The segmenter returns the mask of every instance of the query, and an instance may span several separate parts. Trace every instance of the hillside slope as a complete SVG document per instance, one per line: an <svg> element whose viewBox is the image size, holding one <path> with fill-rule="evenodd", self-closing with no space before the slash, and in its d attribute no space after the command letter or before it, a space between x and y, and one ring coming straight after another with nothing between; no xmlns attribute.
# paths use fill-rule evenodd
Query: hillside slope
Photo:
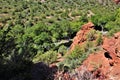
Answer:
<svg viewBox="0 0 120 80"><path fill-rule="evenodd" d="M90 39L89 43L91 43L95 46L92 46L88 47L89 54L88 55L86 59L85 58L81 65L77 65L79 66L75 69L75 73L71 73L67 72L63 73L64 78L61 80L85 80L87 78L91 80L97 79L98 80L119 80L120 78L120 32L117 33L115 33L114 36L110 37L104 34L104 36L102 33L102 43L101 43L98 45L96 45L96 43L98 39L99 38L98 33L92 34L92 37L95 37ZM95 30L96 32L95 28L96 29L93 23L91 22L88 23L82 26L81 30L77 33L73 40L73 43L71 44L70 51L66 54L69 55L73 54L73 52L76 48L76 46L80 48L80 49L84 47L85 50L87 48L83 46L87 43L88 39L88 37L85 37L89 34L90 34L91 30ZM74 53L76 54L76 60L78 55L79 57L80 53L78 52ZM82 54L85 55L87 55L84 51ZM90 51L91 49L95 50L91 52ZM97 32L101 32L99 31L97 30ZM66 64L65 61L64 64ZM81 77L85 76L84 77L84 78ZM77 59L80 60L82 59ZM74 65L76 65L75 63ZM87 74L86 72L87 70ZM89 36L90 38L90 35ZM98 48L95 48L96 47ZM99 50L96 50L97 49ZM72 58L71 59L72 61ZM78 76L80 77L77 77Z"/></svg>

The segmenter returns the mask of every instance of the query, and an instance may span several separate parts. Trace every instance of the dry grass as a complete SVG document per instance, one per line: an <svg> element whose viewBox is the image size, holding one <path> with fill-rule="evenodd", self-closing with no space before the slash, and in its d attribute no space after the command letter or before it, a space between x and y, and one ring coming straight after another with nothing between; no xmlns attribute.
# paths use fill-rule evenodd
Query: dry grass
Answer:
<svg viewBox="0 0 120 80"><path fill-rule="evenodd" d="M80 71L76 70L74 70L74 71L70 73L70 72L64 74L62 73L63 72L59 73L59 76L58 74L54 80L98 80L94 78L92 73L88 71L86 67L82 67L82 69Z"/></svg>

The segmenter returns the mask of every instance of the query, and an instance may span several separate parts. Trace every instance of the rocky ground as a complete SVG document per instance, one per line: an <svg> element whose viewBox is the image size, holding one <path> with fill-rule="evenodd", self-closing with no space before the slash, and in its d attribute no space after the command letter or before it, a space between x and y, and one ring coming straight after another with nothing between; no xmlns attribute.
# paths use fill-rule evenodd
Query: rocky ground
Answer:
<svg viewBox="0 0 120 80"><path fill-rule="evenodd" d="M75 69L78 73L78 71L82 71L85 67L85 71L91 73L92 75L92 79L90 80L94 80L93 77L98 80L119 80L120 78L120 32L119 32L115 34L114 35L113 37L109 37L105 35L102 35L102 37L103 41L101 45L98 46L101 47L101 50L98 51L90 54L88 57L79 68ZM78 45L82 46L86 41L87 40L86 36L91 30L95 30L97 28L95 28L93 23L91 22L88 23L82 26L81 30L77 33L73 40L73 43L71 45L70 50L68 54L68 56L73 49L74 51L75 46ZM61 76L64 76L64 80L83 80L85 79L80 79L73 77L71 79L70 74L66 73L60 73L64 75ZM93 43L95 40L94 38ZM63 80L62 78L61 80Z"/></svg>

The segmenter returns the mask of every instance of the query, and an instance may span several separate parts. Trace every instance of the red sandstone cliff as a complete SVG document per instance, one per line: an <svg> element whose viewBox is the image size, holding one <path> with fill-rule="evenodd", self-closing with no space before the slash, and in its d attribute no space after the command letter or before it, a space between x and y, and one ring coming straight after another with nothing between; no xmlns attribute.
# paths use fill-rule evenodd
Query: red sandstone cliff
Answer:
<svg viewBox="0 0 120 80"><path fill-rule="evenodd" d="M83 71L82 73L84 72L83 68L85 67L87 69L85 69L87 74L92 73L92 77L96 78L94 79L97 80L120 80L120 32L117 33L113 35L115 36L112 37L102 36L103 42L101 45L99 45L102 49L101 49L98 51L90 54L88 57L82 64L79 68L75 69L75 70L79 72ZM86 37L88 33L92 30L96 30L94 28L94 24L91 22L86 23L88 24L83 25L79 32L76 35L73 40L73 43L71 44L70 51L74 50L74 49L76 45L83 46L87 41L87 37ZM70 74L68 73L61 73L65 80L79 80L73 77L71 78ZM92 41L92 42L96 41L97 38L98 37ZM96 48L97 46L97 45L95 46ZM97 35L96 33L95 35ZM91 80L93 80L92 78Z"/></svg>
<svg viewBox="0 0 120 80"><path fill-rule="evenodd" d="M83 66L84 66L88 69L87 70L93 73L95 77L101 80L119 80L120 78L120 32L118 33L116 33L113 37L109 38L104 36L103 39L103 44L101 45L102 49L102 50L99 51L94 53L90 54L88 58L84 61L82 66L80 66L80 68L77 70L81 70L81 68ZM82 47L82 42L83 44L86 40L86 37L85 37L88 32L92 29L94 29L94 24L90 22L82 26L82 28L76 35L73 40L73 42L71 46L71 50L73 50L76 45L81 45Z"/></svg>

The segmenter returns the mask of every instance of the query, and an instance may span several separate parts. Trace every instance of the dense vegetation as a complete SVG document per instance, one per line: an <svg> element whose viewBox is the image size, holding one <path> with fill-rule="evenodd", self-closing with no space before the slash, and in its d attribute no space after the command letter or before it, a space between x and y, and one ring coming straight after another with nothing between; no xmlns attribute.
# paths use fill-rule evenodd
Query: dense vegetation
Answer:
<svg viewBox="0 0 120 80"><path fill-rule="evenodd" d="M36 64L32 62L38 62L42 61L46 63L46 64L50 64L56 61L58 52L63 54L64 57L64 55L68 48L69 48L70 44L59 43L63 40L68 40L68 41L74 37L76 33L81 27L82 24L89 22L87 21L92 21L95 25L97 29L105 31L108 31L109 35L111 35L115 32L119 31L120 29L120 12L119 5L115 5L111 0L62 0L0 0L0 68L0 79L3 80L17 80L22 76L21 80L27 80L31 78L29 72L30 65ZM72 57L73 61L74 60L74 54L79 51L81 56L77 56L80 57L82 56L81 50L76 49L78 50L77 51L73 51L73 56L69 56L68 55L68 59ZM10 71L11 75L7 74L7 71ZM98 45L101 43L98 38ZM6 69L6 65L9 69L7 70ZM5 72L5 76L1 76L4 74ZM20 65L23 64L23 66ZM15 70L16 74L14 72ZM15 74L16 76L13 75Z"/></svg>

